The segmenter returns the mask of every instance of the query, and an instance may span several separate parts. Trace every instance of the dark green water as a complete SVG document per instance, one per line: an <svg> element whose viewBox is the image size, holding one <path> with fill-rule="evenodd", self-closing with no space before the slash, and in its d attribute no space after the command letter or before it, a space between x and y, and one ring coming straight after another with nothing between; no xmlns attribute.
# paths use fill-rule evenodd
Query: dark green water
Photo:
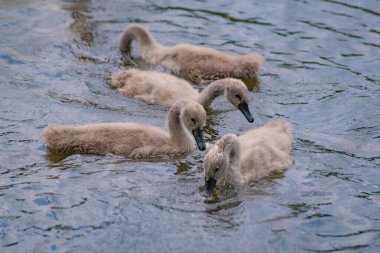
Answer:
<svg viewBox="0 0 380 253"><path fill-rule="evenodd" d="M273 1L75 1L22 1L0 0L0 252L380 252L380 0ZM137 162L116 156L96 156L74 155L60 160L53 154L48 153L41 137L41 132L47 124L79 124L101 122L140 122L165 127L166 109L123 97L108 85L110 74L130 66L165 70L160 67L147 66L138 59L138 49L134 50L134 62L125 63L117 47L119 36L126 25L134 22L146 24L159 42L167 45L184 42L209 46L227 52L241 54L257 51L267 58L260 77L262 91L250 94L251 108L256 121L251 125L222 98L214 102L206 138L210 144L226 133L240 134L253 127L261 125L274 117L284 117L294 125L294 150L291 154L296 163L281 177L266 179L239 190L226 188L218 191L218 201L205 204L200 187L203 183L202 164L204 153L195 151L187 156Z"/></svg>

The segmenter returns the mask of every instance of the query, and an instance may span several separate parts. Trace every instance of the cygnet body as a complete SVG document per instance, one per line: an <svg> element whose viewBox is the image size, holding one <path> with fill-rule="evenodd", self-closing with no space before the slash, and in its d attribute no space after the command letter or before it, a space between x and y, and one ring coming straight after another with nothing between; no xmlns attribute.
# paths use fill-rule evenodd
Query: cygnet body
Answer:
<svg viewBox="0 0 380 253"><path fill-rule="evenodd" d="M119 47L122 52L129 52L133 41L135 40L139 43L141 57L146 61L152 64L160 64L170 69L172 73L180 77L195 83L199 83L203 80L215 80L230 77L241 79L256 77L264 59L261 55L254 53L243 55L232 55L221 52L214 49L188 44L179 44L172 46L164 46L155 41L153 37L145 27L136 24L132 24L125 29L119 43Z"/></svg>
<svg viewBox="0 0 380 253"><path fill-rule="evenodd" d="M198 102L205 107L209 106L217 96L224 95L229 102L236 108L240 110L249 122L253 122L254 120L248 105L248 90L242 81L232 78L227 78L215 81L210 84L201 92L195 89L187 82L172 75L150 71L144 71L133 69L129 69L112 75L112 85L119 88L119 90L123 95L140 99L150 104L156 104L169 107L178 101L184 99L184 98L197 101Z"/></svg>
<svg viewBox="0 0 380 253"><path fill-rule="evenodd" d="M92 124L77 126L49 126L43 131L43 136L49 147L60 152L73 153L98 154L113 153L111 154L123 155L134 158L141 158L161 155L186 153L191 151L195 148L194 143L194 138L199 150L205 150L205 144L202 129L205 124L206 113L203 107L197 102L185 100L175 103L168 112L168 122L169 133L152 126L133 123L114 123Z"/></svg>
<svg viewBox="0 0 380 253"><path fill-rule="evenodd" d="M205 181L206 195L210 195L214 187L217 182L226 182L232 184L239 185L268 176L273 173L279 173L290 167L293 163L290 154L292 147L292 134L291 125L287 122L283 120L278 120L269 123L259 128L251 130L238 137L233 134L229 134L222 137L210 150L206 156L203 164L205 176Z"/></svg>

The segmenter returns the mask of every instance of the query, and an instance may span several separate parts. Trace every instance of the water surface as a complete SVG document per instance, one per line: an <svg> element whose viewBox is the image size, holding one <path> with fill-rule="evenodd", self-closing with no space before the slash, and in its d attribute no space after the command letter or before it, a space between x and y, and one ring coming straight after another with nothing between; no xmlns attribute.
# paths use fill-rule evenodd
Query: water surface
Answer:
<svg viewBox="0 0 380 253"><path fill-rule="evenodd" d="M0 252L347 252L380 252L380 245L380 1L346 1L336 0L314 1L156 1L45 1L3 0L0 4L0 220ZM150 66L139 59L138 50L134 48L132 61L126 62L118 50L117 44L121 31L130 23L141 23L149 27L157 41L167 45L184 42L207 46L235 54L244 54L255 51L265 55L266 62L260 75L261 90L250 94L250 102L256 123L250 124L222 98L214 102L207 129L206 138L210 144L226 133L240 133L278 117L284 117L294 125L294 148L292 155L296 164L282 175L257 182L241 189L220 188L215 201L205 202L202 196L202 161L205 154L197 150L186 156L146 160L139 162L112 155L101 156L75 155L64 157L49 153L41 138L41 131L49 124L79 124L101 122L139 122L164 127L167 109L124 97L109 86L110 73L131 67L168 71L160 67Z"/></svg>

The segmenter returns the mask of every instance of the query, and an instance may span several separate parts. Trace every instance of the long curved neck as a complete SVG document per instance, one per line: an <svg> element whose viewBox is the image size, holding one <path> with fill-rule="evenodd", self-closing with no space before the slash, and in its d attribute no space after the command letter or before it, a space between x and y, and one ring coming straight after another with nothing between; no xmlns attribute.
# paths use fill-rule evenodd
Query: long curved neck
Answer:
<svg viewBox="0 0 380 253"><path fill-rule="evenodd" d="M226 176L229 182L233 182L236 184L241 184L245 182L244 176L242 174L240 166L240 145L239 141L237 137L235 137L228 145L228 146L225 150L225 156L227 157L228 169Z"/></svg>
<svg viewBox="0 0 380 253"><path fill-rule="evenodd" d="M223 95L225 88L226 84L225 80L217 80L208 85L208 87L203 90L199 95L198 100L199 103L205 107L209 106L213 101L215 98L221 95Z"/></svg>
<svg viewBox="0 0 380 253"><path fill-rule="evenodd" d="M151 34L143 26L137 25L130 25L124 32L120 40L119 45L120 50L124 52L129 52L131 48L133 40L136 40L139 44L141 57L145 60L153 64L157 64L162 59L163 55L164 47L155 41Z"/></svg>
<svg viewBox="0 0 380 253"><path fill-rule="evenodd" d="M171 107L168 114L168 126L171 139L173 143L181 148L188 150L192 150L194 147L194 143L189 132L185 127L182 121L181 116L182 109L185 102L180 102L182 103L178 103Z"/></svg>

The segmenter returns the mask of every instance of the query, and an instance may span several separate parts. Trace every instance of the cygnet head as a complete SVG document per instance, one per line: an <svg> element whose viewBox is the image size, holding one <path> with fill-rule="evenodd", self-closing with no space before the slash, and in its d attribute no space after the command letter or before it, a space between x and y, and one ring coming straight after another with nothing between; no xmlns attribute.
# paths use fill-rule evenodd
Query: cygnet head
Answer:
<svg viewBox="0 0 380 253"><path fill-rule="evenodd" d="M201 105L197 102L190 100L186 102L186 105L183 110L181 114L182 121L185 127L191 132L194 137L194 138L199 149L200 150L202 151L206 149L206 145L204 140L202 128L205 126L206 120L206 112L202 105Z"/></svg>
<svg viewBox="0 0 380 253"><path fill-rule="evenodd" d="M240 156L235 152L239 152L239 146L237 136L233 134L228 134L223 137L212 147L206 156L204 160L203 164L205 179L205 195L210 196L217 182L219 182L226 178L231 166L232 158Z"/></svg>
<svg viewBox="0 0 380 253"><path fill-rule="evenodd" d="M252 123L254 119L249 109L248 104L248 90L246 86L241 80L229 78L229 79L225 80L229 83L226 86L224 95L227 99L233 106L241 111L248 121Z"/></svg>

